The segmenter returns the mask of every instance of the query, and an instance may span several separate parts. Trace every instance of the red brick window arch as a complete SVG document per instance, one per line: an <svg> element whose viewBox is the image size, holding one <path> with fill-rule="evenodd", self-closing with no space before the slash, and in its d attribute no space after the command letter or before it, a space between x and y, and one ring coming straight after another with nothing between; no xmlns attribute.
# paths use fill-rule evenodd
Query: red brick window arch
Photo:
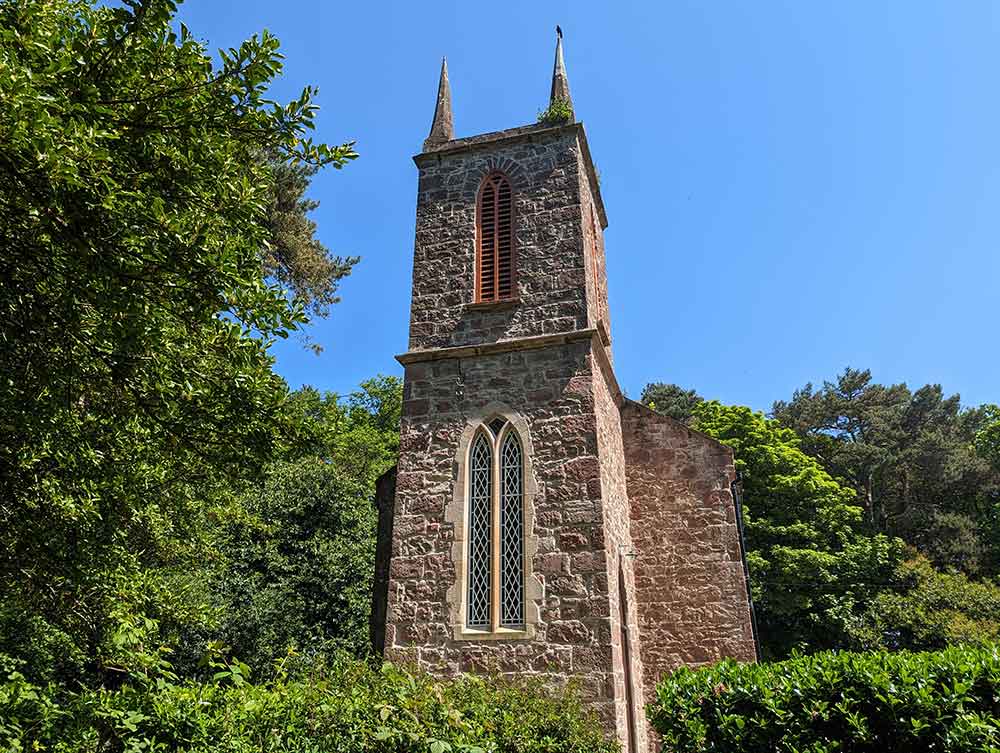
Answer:
<svg viewBox="0 0 1000 753"><path fill-rule="evenodd" d="M515 254L513 229L514 223L513 191L509 180L503 173L493 172L484 179L479 191L477 205L476 301L485 303L509 300L515 297Z"/></svg>

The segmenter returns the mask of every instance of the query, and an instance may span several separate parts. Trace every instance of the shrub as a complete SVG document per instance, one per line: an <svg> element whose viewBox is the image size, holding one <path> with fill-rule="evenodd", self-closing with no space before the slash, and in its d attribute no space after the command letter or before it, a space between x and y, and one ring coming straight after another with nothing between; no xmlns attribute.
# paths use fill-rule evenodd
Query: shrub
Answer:
<svg viewBox="0 0 1000 753"><path fill-rule="evenodd" d="M918 554L898 567L893 575L899 587L885 590L874 598L851 629L852 639L858 647L865 649L882 649L937 650L956 645L992 645L1000 639L1000 586L988 579L976 582L960 572L937 572L926 557Z"/></svg>
<svg viewBox="0 0 1000 753"><path fill-rule="evenodd" d="M665 679L657 686L657 699L649 709L651 722L664 738L664 748L678 753L695 752L749 753L778 751L820 753L872 753L996 751L1000 746L1000 700L1000 649L950 649L935 653L869 653L827 652L772 663L740 665L730 660L698 670L680 669Z"/></svg>
<svg viewBox="0 0 1000 753"><path fill-rule="evenodd" d="M269 468L265 483L244 497L243 507L250 515L227 526L218 545L227 563L213 586L222 609L218 638L254 668L257 678L272 661L285 655L289 648L295 648L305 657L333 653L339 648L359 656L367 653L374 563L376 512L370 501L368 487L337 466L312 456L297 461L277 464Z"/></svg>
<svg viewBox="0 0 1000 753"><path fill-rule="evenodd" d="M595 720L584 714L573 695L546 690L540 684L468 677L446 682L388 665L375 669L361 661L345 660L314 677L254 684L245 681L246 668L238 663L223 666L212 683L174 683L163 680L113 691L86 692L57 700L54 690L27 686L22 678L11 673L0 687L0 742L6 750L54 750L63 753L91 753L95 750L150 751L184 751L188 753L241 753L337 751L341 753L592 753L612 753L619 748L604 737Z"/></svg>

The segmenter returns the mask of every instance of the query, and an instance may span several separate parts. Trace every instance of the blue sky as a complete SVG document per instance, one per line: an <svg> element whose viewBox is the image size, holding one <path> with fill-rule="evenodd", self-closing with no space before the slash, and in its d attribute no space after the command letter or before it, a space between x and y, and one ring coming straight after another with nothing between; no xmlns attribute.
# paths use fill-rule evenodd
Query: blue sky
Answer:
<svg viewBox="0 0 1000 753"><path fill-rule="evenodd" d="M299 0L188 0L180 17L213 48L233 46L264 27L279 36L288 60L275 96L288 99L309 83L320 87L317 137L330 143L356 139L361 158L342 171L329 170L313 181L320 238L338 254L362 256L330 318L312 325L311 336L325 348L318 358L294 340L276 347L277 368L290 382L345 393L376 372L402 374L392 356L406 350L417 171L412 162L431 124L441 54L448 56L458 136L529 124L547 103L556 22L564 29L567 67L577 115L585 124L610 221L607 236L612 335L619 380L632 398L650 381L673 381L711 398L765 409L806 382L832 378L847 365L870 368L879 382L938 383L970 404L1000 401L1000 84L1000 3L990 0L792 2L673 0L645 3L515 0L502 3L373 2L344 4Z"/></svg>

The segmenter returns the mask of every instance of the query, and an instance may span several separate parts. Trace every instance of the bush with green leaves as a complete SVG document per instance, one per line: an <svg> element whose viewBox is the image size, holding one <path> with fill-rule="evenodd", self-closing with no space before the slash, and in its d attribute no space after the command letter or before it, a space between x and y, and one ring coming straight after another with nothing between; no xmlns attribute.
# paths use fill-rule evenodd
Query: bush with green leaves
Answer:
<svg viewBox="0 0 1000 753"><path fill-rule="evenodd" d="M261 685L247 682L245 664L213 660L214 678L210 683L180 682L163 675L113 691L103 690L58 696L52 689L33 686L13 672L0 685L0 745L5 750L52 750L64 753L92 753L95 749L127 751L185 751L189 753L243 753L336 751L340 753L613 753L619 746L605 738L595 719L585 714L572 694L550 691L536 683L469 677L447 682L387 665L375 669L363 662L344 659L303 679L277 678Z"/></svg>
<svg viewBox="0 0 1000 753"><path fill-rule="evenodd" d="M960 571L942 572L935 569L927 557L914 553L912 558L900 564L894 574L894 584L875 596L850 630L853 644L862 649L915 650L934 650L956 645L991 645L1000 641L1000 587L990 579L973 580Z"/></svg>
<svg viewBox="0 0 1000 753"><path fill-rule="evenodd" d="M925 753L929 751L964 753L1000 750L1000 649L994 647L981 649L954 648L935 653L868 653L824 652L773 663L739 665L731 660L696 670L680 669L657 685L657 698L649 708L651 722L663 737L665 749L680 753L776 753Z"/></svg>
<svg viewBox="0 0 1000 753"><path fill-rule="evenodd" d="M292 648L304 663L339 648L361 657L368 649L377 515L365 486L336 465L312 456L297 461L278 464L269 470L264 484L248 493L241 503L244 515L225 526L219 537L219 550L226 562L211 584L219 610L217 637L254 668L257 675Z"/></svg>

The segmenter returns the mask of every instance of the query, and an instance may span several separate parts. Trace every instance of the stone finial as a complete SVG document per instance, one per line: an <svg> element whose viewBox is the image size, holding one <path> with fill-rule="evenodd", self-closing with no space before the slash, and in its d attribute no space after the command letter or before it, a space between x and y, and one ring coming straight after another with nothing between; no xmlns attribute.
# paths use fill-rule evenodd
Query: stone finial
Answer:
<svg viewBox="0 0 1000 753"><path fill-rule="evenodd" d="M559 101L567 103L572 111L572 103L563 55L562 38L562 31L559 26L556 27L557 39L550 97L550 106Z"/></svg>
<svg viewBox="0 0 1000 753"><path fill-rule="evenodd" d="M429 135L424 143L425 150L429 147L442 144L454 139L454 130L450 88L446 58L442 58L439 86L433 121Z"/></svg>

